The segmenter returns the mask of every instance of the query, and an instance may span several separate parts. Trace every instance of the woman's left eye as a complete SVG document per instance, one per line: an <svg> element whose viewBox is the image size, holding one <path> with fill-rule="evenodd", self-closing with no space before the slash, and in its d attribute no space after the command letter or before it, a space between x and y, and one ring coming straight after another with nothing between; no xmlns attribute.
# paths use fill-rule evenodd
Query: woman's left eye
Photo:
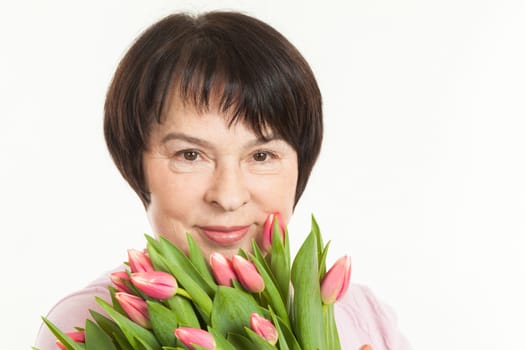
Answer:
<svg viewBox="0 0 525 350"><path fill-rule="evenodd" d="M262 150L260 150L253 153L253 160L257 162L267 162L274 159L278 159L279 158L277 154L270 151Z"/></svg>
<svg viewBox="0 0 525 350"><path fill-rule="evenodd" d="M257 151L259 152L254 153L253 158L255 161L260 162L265 161L267 160L269 156L268 152L261 151Z"/></svg>

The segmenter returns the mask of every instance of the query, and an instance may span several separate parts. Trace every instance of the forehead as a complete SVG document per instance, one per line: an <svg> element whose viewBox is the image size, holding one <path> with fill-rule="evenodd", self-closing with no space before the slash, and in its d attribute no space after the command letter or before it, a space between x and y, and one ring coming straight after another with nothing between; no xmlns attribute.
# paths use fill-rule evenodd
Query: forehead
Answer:
<svg viewBox="0 0 525 350"><path fill-rule="evenodd" d="M150 136L149 144L151 148L161 147L173 143L188 143L218 147L222 149L227 149L239 147L247 147L247 145L256 145L279 139L268 129L264 129L264 136L261 136L253 130L241 118L231 122L231 114L210 108L207 112L197 108L190 104L178 103L174 103L167 110L162 122L155 125Z"/></svg>
<svg viewBox="0 0 525 350"><path fill-rule="evenodd" d="M237 105L233 103L224 104L223 98L219 89L214 89L206 99L198 98L184 95L179 89L173 89L166 100L165 108L162 113L162 117L154 128L158 130L167 129L204 131L223 130L227 129L231 131L244 130L252 134L261 139L274 138L277 134L263 117L255 118L248 116L240 111Z"/></svg>

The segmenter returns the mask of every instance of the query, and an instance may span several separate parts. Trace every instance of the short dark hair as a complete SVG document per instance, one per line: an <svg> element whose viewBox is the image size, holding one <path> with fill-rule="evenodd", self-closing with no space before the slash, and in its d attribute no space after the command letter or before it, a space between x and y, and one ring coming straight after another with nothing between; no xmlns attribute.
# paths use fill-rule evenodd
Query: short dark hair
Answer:
<svg viewBox="0 0 525 350"><path fill-rule="evenodd" d="M140 35L121 60L108 90L104 110L104 135L110 153L119 171L139 196L146 208L151 200L145 179L143 164L143 154L147 149L151 127L156 123L162 123L163 112L171 91L178 90L183 101L203 110L210 108L210 98L218 96L218 108L222 111L233 111L231 122L242 121L261 137L267 128L290 144L298 154L298 179L295 197L295 205L303 192L314 164L320 152L323 130L321 94L312 70L297 49L284 37L269 25L253 17L236 12L214 11L195 16L184 13L170 15L153 24Z"/></svg>

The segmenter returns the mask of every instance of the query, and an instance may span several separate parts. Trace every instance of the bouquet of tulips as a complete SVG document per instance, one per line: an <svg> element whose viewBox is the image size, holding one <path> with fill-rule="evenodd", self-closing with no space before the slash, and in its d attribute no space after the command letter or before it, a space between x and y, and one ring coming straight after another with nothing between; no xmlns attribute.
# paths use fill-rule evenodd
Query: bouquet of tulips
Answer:
<svg viewBox="0 0 525 350"><path fill-rule="evenodd" d="M327 273L325 264L329 243L324 246L318 225L313 217L311 231L292 262L290 258L288 236L278 213L269 216L264 227L262 247L253 242L253 251L249 253L242 250L230 259L218 253L211 254L208 262L191 237L187 235L188 255L164 238L158 239L145 235L148 242L146 251L128 250L128 270L111 274L113 286L109 286L112 299L111 304L101 299L96 300L110 317L90 310L93 320L86 320L85 327L71 333L64 333L48 320L44 321L57 338L57 344L61 349L76 350L129 350L133 349L148 350L276 349L285 350L341 350L335 321L333 304L343 295L348 287L350 275L350 260L347 256L341 257Z"/></svg>

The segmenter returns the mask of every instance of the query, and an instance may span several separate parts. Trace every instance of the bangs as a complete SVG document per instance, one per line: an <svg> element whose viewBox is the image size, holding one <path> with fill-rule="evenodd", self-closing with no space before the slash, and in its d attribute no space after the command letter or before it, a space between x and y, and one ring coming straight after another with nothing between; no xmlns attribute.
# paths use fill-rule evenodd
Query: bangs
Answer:
<svg viewBox="0 0 525 350"><path fill-rule="evenodd" d="M157 121L161 122L168 105L177 100L196 109L200 114L214 110L227 115L229 126L239 122L243 123L259 137L266 139L270 131L274 136L283 137L290 136L297 117L297 108L295 99L287 86L290 84L274 65L268 63L273 61L269 54L251 44L236 42L234 46L224 38L200 32L186 38L184 46L177 51L185 54L174 58L168 79L164 84ZM175 100L169 100L171 96L180 97Z"/></svg>

